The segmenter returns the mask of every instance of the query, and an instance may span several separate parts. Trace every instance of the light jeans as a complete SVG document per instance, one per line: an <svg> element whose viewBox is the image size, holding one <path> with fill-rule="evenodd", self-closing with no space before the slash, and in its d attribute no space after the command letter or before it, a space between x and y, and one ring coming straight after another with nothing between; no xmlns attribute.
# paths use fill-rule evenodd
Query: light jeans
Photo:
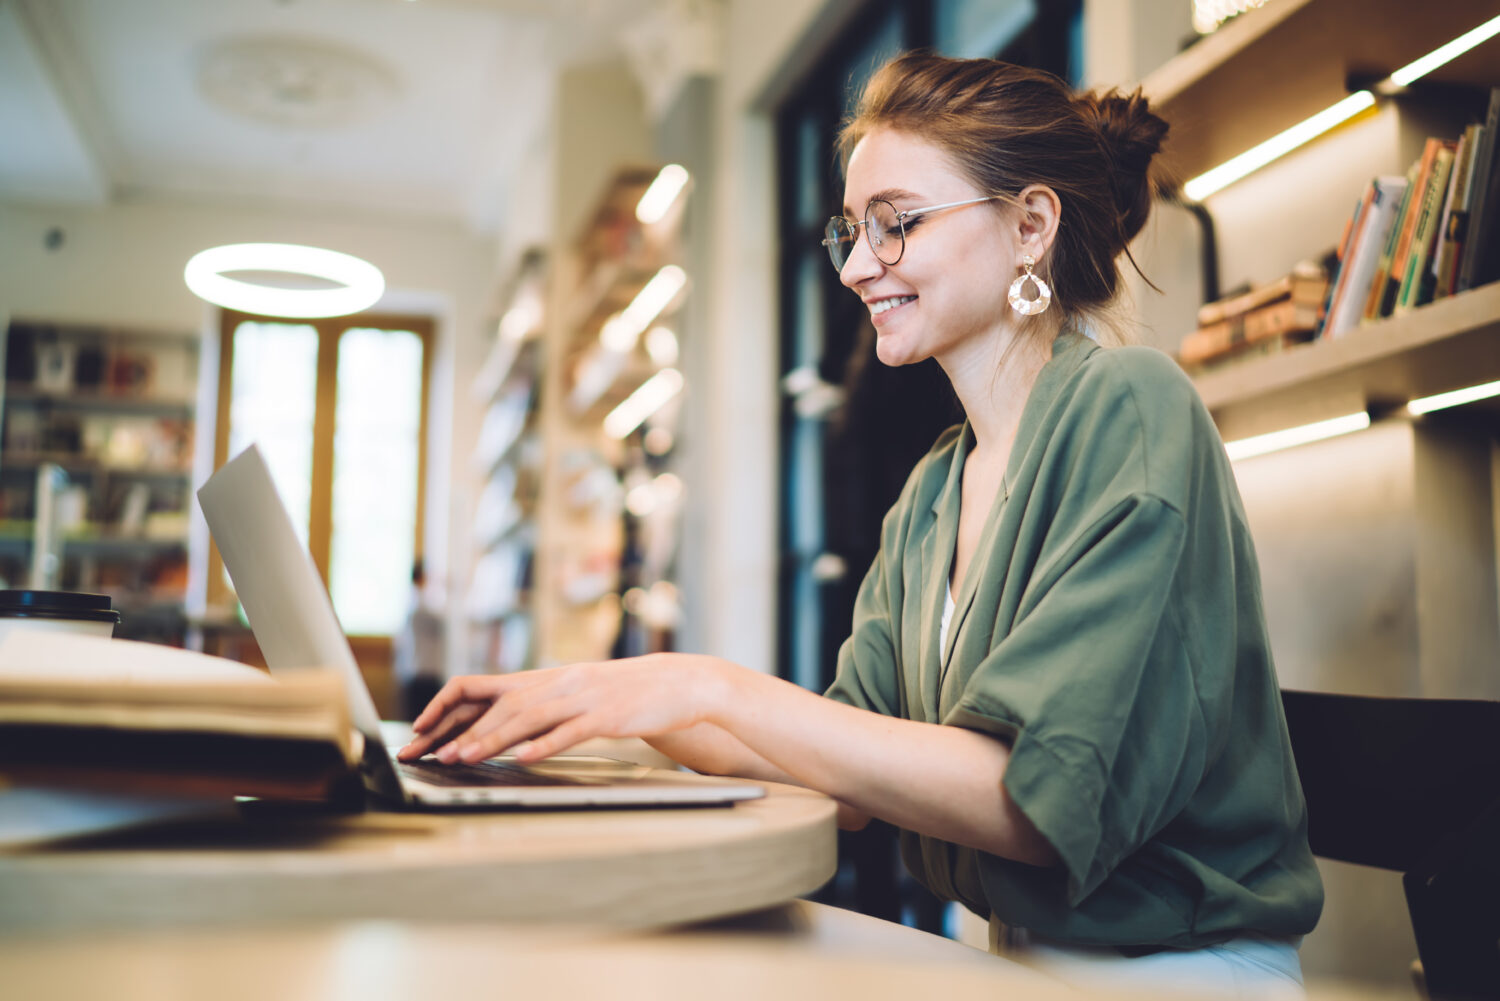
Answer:
<svg viewBox="0 0 1500 1001"><path fill-rule="evenodd" d="M1018 961L1079 989L1107 989L1119 992L1177 993L1243 999L1247 1001L1297 1001L1305 997L1298 948L1301 938L1277 939L1247 935L1213 946L1187 950L1170 949L1138 957L1128 957L1111 948L1067 945L1040 940L1021 929L1008 929L992 918L990 924L991 952Z"/></svg>

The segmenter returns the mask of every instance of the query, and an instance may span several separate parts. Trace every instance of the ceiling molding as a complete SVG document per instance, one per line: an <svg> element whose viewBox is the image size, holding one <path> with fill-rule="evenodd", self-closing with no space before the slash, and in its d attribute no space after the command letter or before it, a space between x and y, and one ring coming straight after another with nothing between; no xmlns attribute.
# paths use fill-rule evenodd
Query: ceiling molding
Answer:
<svg viewBox="0 0 1500 1001"><path fill-rule="evenodd" d="M718 75L723 63L724 9L720 0L666 0L621 31L621 39L630 66L641 85L649 116L658 123L664 117L684 85L693 77Z"/></svg>
<svg viewBox="0 0 1500 1001"><path fill-rule="evenodd" d="M62 5L48 0L13 0L13 9L18 23L89 158L105 201L112 201L121 186L129 183L120 146L108 124L108 119L99 101L97 86L61 9Z"/></svg>

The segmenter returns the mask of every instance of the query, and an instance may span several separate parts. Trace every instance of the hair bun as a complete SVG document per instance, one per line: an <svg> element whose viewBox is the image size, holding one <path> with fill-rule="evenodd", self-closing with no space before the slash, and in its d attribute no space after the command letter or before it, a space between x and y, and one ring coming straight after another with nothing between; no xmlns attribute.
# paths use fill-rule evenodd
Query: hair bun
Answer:
<svg viewBox="0 0 1500 1001"><path fill-rule="evenodd" d="M1113 90L1099 94L1083 94L1078 100L1079 110L1099 134L1107 159L1111 164L1110 180L1118 213L1123 248L1141 229L1148 218L1155 189L1150 177L1151 161L1159 152L1169 129L1168 123L1153 112L1141 91L1125 94Z"/></svg>

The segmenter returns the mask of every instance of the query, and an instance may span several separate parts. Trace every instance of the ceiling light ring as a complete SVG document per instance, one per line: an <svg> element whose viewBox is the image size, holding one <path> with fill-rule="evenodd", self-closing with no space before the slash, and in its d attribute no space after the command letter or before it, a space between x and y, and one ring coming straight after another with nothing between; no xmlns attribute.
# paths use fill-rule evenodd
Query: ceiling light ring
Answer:
<svg viewBox="0 0 1500 1001"><path fill-rule="evenodd" d="M261 315L295 318L316 318L346 315L361 311L376 303L384 293L385 280L377 266L354 256L335 251L295 244L247 243L220 246L197 253L186 264L183 277L190 290L204 300L224 308ZM335 283L343 287L328 289L291 289L275 288L228 277L230 271L269 271L311 277Z"/></svg>

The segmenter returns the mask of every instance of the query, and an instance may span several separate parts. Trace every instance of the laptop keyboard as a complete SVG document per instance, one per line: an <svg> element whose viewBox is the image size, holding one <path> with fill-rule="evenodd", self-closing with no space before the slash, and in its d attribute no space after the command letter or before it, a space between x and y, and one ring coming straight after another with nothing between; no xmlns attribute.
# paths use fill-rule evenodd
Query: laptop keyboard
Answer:
<svg viewBox="0 0 1500 1001"><path fill-rule="evenodd" d="M436 786L449 787L524 786L580 786L597 784L554 775L542 774L517 764L497 761L487 761L470 764L446 765L419 761L415 762L398 762L397 766L402 774Z"/></svg>

